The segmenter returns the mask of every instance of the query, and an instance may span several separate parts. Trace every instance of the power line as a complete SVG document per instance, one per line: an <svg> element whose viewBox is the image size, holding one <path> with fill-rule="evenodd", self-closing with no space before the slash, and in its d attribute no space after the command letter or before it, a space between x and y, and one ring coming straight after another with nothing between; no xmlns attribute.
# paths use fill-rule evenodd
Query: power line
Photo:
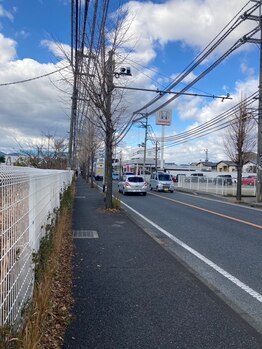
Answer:
<svg viewBox="0 0 262 349"><path fill-rule="evenodd" d="M0 87L5 86L13 85L17 84L24 83L40 79L57 73L70 67L70 65L65 66L55 71L49 73L43 74L43 75L32 78L27 79L13 82L4 83L0 83Z"/></svg>
<svg viewBox="0 0 262 349"><path fill-rule="evenodd" d="M149 68L141 64L136 61L129 58L125 58L125 62L129 62L133 69L137 70L140 73L147 77L152 81L165 88L165 85L157 80L152 78L151 76L145 73L144 72L143 70L145 69L161 76L168 79L168 80L173 81L173 80L169 75L158 72L157 69ZM211 93L195 87L192 87L192 89L206 94L211 94ZM142 70L138 69L135 65L139 66L144 69ZM121 58L123 56L120 54L117 56ZM186 83L182 82L181 83L181 84L186 85Z"/></svg>
<svg viewBox="0 0 262 349"><path fill-rule="evenodd" d="M160 95L168 94L183 95L196 96L213 98L214 99L222 99L223 102L226 99L232 99L228 94L225 96L210 95L204 94L195 93L185 92L168 91L156 89L148 89L135 87L119 86L114 85L115 88L131 90L140 91L156 92L157 93Z"/></svg>
<svg viewBox="0 0 262 349"><path fill-rule="evenodd" d="M171 146L182 144L207 135L211 133L216 132L220 130L228 127L234 119L231 117L235 115L241 104L247 107L255 101L258 95L258 91L245 100L236 105L225 112L219 115L213 119L192 129L189 131L178 134L174 136L169 136L164 139L165 142L172 142L165 146L165 148L173 147Z"/></svg>
<svg viewBox="0 0 262 349"><path fill-rule="evenodd" d="M207 128L227 118L228 118L236 113L239 109L240 105L242 105L246 107L253 103L256 99L258 95L258 92L255 92L241 102L237 104L208 121L188 131L183 132L178 134L179 135L165 137L165 141L168 141L181 138L187 136L188 136L200 130L200 132L203 128Z"/></svg>
<svg viewBox="0 0 262 349"><path fill-rule="evenodd" d="M250 2L250 1L244 5L241 9L235 16L216 36L194 60L181 73L165 90L168 92L179 83L208 56L239 24L244 21L244 18L238 17L241 12ZM167 102L163 104L155 109L148 112L147 107L151 105L164 96L163 96L158 96L141 108L133 113L128 123L123 127L119 141L122 141L131 128L134 122L143 119L145 114L149 115L152 114L160 109L165 105L169 103L174 99L178 97L178 95L176 95ZM237 48L238 43L240 47L244 42L240 40L229 50L208 69L203 73L189 85L188 85L183 89L179 92L183 92L190 88L195 83L209 72L225 58L232 52ZM219 36L235 19L236 17L237 19L227 32L223 34L221 38L215 42L215 44L211 46L211 45ZM256 4L248 9L249 13L254 12L260 5ZM144 115L136 118L137 114ZM145 109L146 113L141 112ZM209 47L209 49L205 54L205 52Z"/></svg>
<svg viewBox="0 0 262 349"><path fill-rule="evenodd" d="M251 2L249 1L237 14L220 32L193 61L165 90L168 92L175 86L179 83L194 69L205 59L211 54L214 49L218 47L227 36L241 23L245 20L243 17L239 17L239 15L244 8ZM178 97L178 95L176 95L169 100L169 101L154 109L148 112L147 107L151 105L161 98L163 96L159 96L155 98L150 102L132 114L128 124L126 124L122 130L121 134L120 141L124 138L132 126L133 122L143 119L145 114L149 115L154 113L165 105L169 103L174 99ZM179 92L183 92L193 86L193 84L203 77L219 64L220 64L222 60L226 58L229 54L242 45L244 42L241 38L223 55L217 60L207 69L201 74L190 84L186 85L186 87ZM256 4L248 9L249 13L253 12L258 8L258 4ZM212 44L230 24L231 26L212 46ZM142 115L141 117L137 117L136 113ZM257 29L250 34L254 35ZM146 109L146 114L141 112ZM231 24L235 20L232 26ZM238 17L236 21L236 17Z"/></svg>
<svg viewBox="0 0 262 349"><path fill-rule="evenodd" d="M246 19L238 16L242 9L248 5L246 4L238 13L220 32L206 47L181 73L166 89L168 91L172 89L176 86L190 73L206 59L225 39L234 30ZM238 48L237 44L239 43L239 47L245 42L236 42L234 46L229 50L219 59L212 65L201 74L201 78L207 74L209 72L216 66L233 51ZM158 96L136 111L135 113L139 113L150 106L158 101L163 96ZM214 41L231 23L238 15L237 20L231 26L211 47L211 45ZM160 106L149 112L152 114L175 99L176 97L171 98ZM256 4L247 10L250 12L247 14L253 13L260 5ZM199 80L200 78L197 78L181 91L182 92L186 90Z"/></svg>

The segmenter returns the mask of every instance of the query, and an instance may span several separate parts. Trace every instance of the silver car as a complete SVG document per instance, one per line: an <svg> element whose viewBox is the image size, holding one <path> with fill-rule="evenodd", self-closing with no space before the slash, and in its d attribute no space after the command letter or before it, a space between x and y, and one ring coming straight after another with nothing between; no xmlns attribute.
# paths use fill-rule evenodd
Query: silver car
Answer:
<svg viewBox="0 0 262 349"><path fill-rule="evenodd" d="M163 172L155 172L151 174L150 181L150 188L151 190L160 191L165 191L173 193L174 191L174 186L172 178L170 174Z"/></svg>
<svg viewBox="0 0 262 349"><path fill-rule="evenodd" d="M140 193L145 196L147 194L148 186L147 182L146 182L142 176L134 175L124 175L121 179L118 184L118 191L123 193L124 196L128 193Z"/></svg>

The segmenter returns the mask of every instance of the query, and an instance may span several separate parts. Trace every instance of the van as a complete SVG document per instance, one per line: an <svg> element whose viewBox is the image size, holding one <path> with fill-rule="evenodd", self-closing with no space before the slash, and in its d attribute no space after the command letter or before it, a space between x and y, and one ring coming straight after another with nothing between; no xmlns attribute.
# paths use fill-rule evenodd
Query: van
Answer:
<svg viewBox="0 0 262 349"><path fill-rule="evenodd" d="M151 174L150 181L150 190L161 191L168 191L172 193L174 192L174 186L173 182L172 177L170 174L163 172L155 172Z"/></svg>

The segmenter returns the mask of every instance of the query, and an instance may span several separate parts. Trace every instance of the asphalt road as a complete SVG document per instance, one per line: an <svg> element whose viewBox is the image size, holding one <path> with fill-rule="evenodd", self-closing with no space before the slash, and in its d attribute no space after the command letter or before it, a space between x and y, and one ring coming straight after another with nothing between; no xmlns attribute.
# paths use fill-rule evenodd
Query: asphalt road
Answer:
<svg viewBox="0 0 262 349"><path fill-rule="evenodd" d="M110 348L147 349L159 348L168 349L182 348L199 349L258 349L262 348L261 336L218 298L211 287L207 287L200 281L201 277L194 271L197 276L187 270L192 258L205 264L208 260L201 260L201 256L194 254L194 249L189 249L165 230L151 221L162 216L161 211L174 207L172 202L150 194L146 197L138 196L121 197L129 206L123 202L122 206L128 210L128 215L121 211L112 213L103 210L103 196L95 190L88 187L82 178L78 178L74 205L72 225L74 233L74 245L72 290L74 301L71 320L64 339L63 348L68 349ZM136 209L150 211L150 202L156 202L151 219L142 216ZM93 232L97 233L96 238L78 238L76 233ZM177 260L180 253L186 261L187 268ZM169 219L163 214L164 219L175 222L175 209ZM165 198L175 198L177 194L163 194ZM181 227L173 225L173 235ZM198 266L196 260L193 265ZM212 276L211 272L205 276ZM135 222L132 215L136 216ZM138 226L143 225L143 230Z"/></svg>
<svg viewBox="0 0 262 349"><path fill-rule="evenodd" d="M200 279L206 284L239 314L249 322L255 328L262 333L262 224L262 214L261 210L232 204L218 200L185 194L180 192L170 193L163 193L149 192L147 196L132 195L124 196L119 194L122 202L122 206L153 238L167 249L172 254L186 265Z"/></svg>

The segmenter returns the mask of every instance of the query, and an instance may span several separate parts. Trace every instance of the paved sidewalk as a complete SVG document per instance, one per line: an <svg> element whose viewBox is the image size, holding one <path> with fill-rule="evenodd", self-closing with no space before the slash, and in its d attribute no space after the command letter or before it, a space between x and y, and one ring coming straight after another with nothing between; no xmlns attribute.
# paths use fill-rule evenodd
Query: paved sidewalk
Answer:
<svg viewBox="0 0 262 349"><path fill-rule="evenodd" d="M75 301L73 308L73 319L66 334L63 348L84 349L133 349L159 349L226 349L231 348L262 349L261 337L216 296L173 257L150 237L123 212L111 213L104 210L103 195L95 189L90 189L81 177L77 179L77 190L73 215L73 230L79 234L84 231L91 236L93 231L97 232L98 238L75 238L75 253L73 263L74 278L73 283L73 293Z"/></svg>

